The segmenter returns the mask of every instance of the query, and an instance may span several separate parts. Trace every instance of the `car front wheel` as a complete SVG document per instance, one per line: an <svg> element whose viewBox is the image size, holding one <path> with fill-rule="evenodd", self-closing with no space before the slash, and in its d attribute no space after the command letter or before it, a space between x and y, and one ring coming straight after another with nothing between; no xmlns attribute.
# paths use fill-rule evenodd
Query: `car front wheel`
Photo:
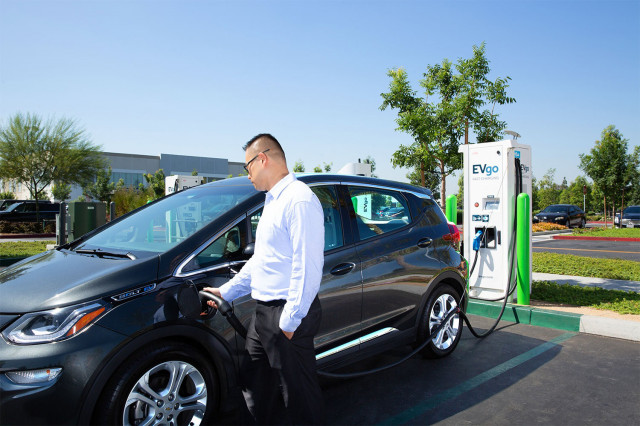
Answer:
<svg viewBox="0 0 640 426"><path fill-rule="evenodd" d="M418 344L422 344L449 313L460 305L460 295L450 285L446 284L438 287L431 295L429 299L420 324L418 337ZM454 314L446 323L446 324L430 341L421 352L425 357L432 358L439 358L444 357L453 352L461 337L463 325L462 317L458 314Z"/></svg>
<svg viewBox="0 0 640 426"><path fill-rule="evenodd" d="M207 360L194 348L181 343L164 342L145 349L135 354L121 367L116 372L105 389L104 396L99 405L96 421L106 424L131 425L197 425L206 424L206 419L216 409L218 402L217 378L209 366Z"/></svg>

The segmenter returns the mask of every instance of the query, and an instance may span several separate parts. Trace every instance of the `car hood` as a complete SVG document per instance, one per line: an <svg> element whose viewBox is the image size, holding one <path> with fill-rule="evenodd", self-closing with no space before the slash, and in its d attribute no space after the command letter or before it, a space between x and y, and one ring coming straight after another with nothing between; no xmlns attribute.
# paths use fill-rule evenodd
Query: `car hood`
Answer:
<svg viewBox="0 0 640 426"><path fill-rule="evenodd" d="M69 305L116 294L129 289L133 289L143 284L154 282L157 277L158 256L135 260L125 259L99 258L95 256L78 254L70 251L51 250L29 258L5 269L0 274L0 313L5 314L33 312Z"/></svg>

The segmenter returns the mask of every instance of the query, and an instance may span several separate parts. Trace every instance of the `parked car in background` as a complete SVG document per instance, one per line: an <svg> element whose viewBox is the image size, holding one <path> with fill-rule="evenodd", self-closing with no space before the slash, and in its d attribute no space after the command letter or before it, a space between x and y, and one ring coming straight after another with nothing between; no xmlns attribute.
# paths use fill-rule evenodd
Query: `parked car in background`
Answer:
<svg viewBox="0 0 640 426"><path fill-rule="evenodd" d="M6 210L0 211L0 221L19 222L35 222L39 220L55 220L56 216L60 209L60 203L47 201L38 201L39 213L38 215L36 211L36 202L31 200L27 201L21 201L11 204Z"/></svg>
<svg viewBox="0 0 640 426"><path fill-rule="evenodd" d="M533 223L544 222L555 223L569 227L569 228L576 227L584 228L586 225L586 215L584 211L575 205L565 204L555 204L547 207L537 214L533 216Z"/></svg>
<svg viewBox="0 0 640 426"><path fill-rule="evenodd" d="M621 227L625 227L629 228L640 227L640 205L635 205L626 207L621 213L617 213L614 219L615 224Z"/></svg>
<svg viewBox="0 0 640 426"><path fill-rule="evenodd" d="M0 272L0 361L0 410L3 424L162 424L189 425L212 424L240 398L237 378L245 341L213 308L199 316L185 317L176 301L186 285L218 287L239 272L253 253L256 230L265 203L265 193L256 191L247 177L221 180L177 192L124 215L68 244L17 263ZM456 307L466 308L464 293L467 263L454 248L460 237L455 225L449 224L428 189L379 179L354 176L320 174L299 176L318 195L324 214L324 266L319 295L322 306L322 321L314 343L318 368L328 371L389 349L425 342L434 328ZM462 336L462 318L456 313L422 351L427 357L443 357L453 352ZM387 220L359 215L353 205L382 196L404 207L404 216ZM249 295L233 300L234 313L246 327L256 306ZM441 363L425 364L423 368L441 368ZM213 207L222 205L229 206L222 211Z"/></svg>

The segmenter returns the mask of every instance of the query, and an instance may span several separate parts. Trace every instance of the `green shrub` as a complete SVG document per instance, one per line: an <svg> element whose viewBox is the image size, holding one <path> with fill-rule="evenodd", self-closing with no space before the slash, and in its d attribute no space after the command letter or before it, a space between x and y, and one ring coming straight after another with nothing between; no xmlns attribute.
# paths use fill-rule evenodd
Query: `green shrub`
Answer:
<svg viewBox="0 0 640 426"><path fill-rule="evenodd" d="M0 234L28 234L51 233L56 233L56 228L55 221L45 221L44 231L41 222L10 222L0 221Z"/></svg>
<svg viewBox="0 0 640 426"><path fill-rule="evenodd" d="M142 191L138 189L125 187L121 187L114 192L112 199L116 206L116 217L119 217L129 212L146 204L150 198L150 196L147 191Z"/></svg>

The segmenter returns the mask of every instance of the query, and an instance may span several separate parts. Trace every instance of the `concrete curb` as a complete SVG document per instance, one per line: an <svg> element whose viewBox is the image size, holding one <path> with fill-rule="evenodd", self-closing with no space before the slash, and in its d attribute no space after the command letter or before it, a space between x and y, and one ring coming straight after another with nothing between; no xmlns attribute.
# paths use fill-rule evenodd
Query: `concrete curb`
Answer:
<svg viewBox="0 0 640 426"><path fill-rule="evenodd" d="M640 342L640 322L630 321L589 315L585 315L534 307L507 303L502 320L512 322L570 331L579 332ZM479 300L470 300L467 310L468 314L477 315L496 319L500 312L502 303Z"/></svg>

